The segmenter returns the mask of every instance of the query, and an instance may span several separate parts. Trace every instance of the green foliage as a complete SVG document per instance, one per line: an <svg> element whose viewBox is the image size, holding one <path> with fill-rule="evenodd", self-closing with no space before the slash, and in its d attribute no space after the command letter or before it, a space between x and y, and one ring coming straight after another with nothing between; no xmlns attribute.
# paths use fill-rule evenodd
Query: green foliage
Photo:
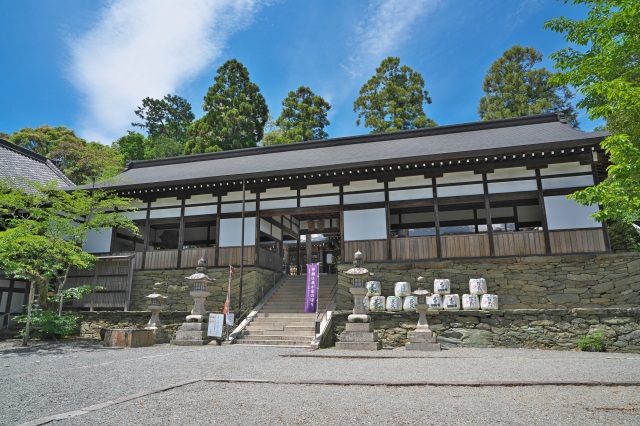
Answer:
<svg viewBox="0 0 640 426"><path fill-rule="evenodd" d="M186 144L184 154L190 154L254 147L263 137L264 128L268 117L268 108L266 102L257 85L250 81L249 73L245 66L234 58L226 62L218 69L213 85L209 88L204 100L203 108L206 115L190 125L189 132L190 139Z"/></svg>
<svg viewBox="0 0 640 426"><path fill-rule="evenodd" d="M601 333L597 332L591 335L587 335L579 339L578 346L581 351L592 352L606 352L606 346L604 338Z"/></svg>
<svg viewBox="0 0 640 426"><path fill-rule="evenodd" d="M77 137L73 131L62 126L56 127L42 126L37 128L24 128L11 135L8 140L22 147L47 157L56 162L65 175L78 184L87 183L93 180L103 180L114 176L120 172L123 164L123 159L118 152L106 146L96 142L88 142L81 138Z"/></svg>
<svg viewBox="0 0 640 426"><path fill-rule="evenodd" d="M137 234L137 227L122 213L133 209L130 204L131 199L121 198L113 193L96 188L67 192L55 187L54 183L43 185L32 182L30 188L26 190L5 182L0 182L0 269L8 274L34 282L38 285L42 303L46 303L46 295L50 282L60 291L64 286L68 272L72 268L82 269L91 266L96 257L83 251L82 246L87 240L90 232L112 227L125 228Z"/></svg>
<svg viewBox="0 0 640 426"><path fill-rule="evenodd" d="M282 103L283 107L281 114L275 122L276 128L271 133L266 133L263 142L264 145L283 144L304 141L327 139L328 135L324 130L324 127L330 124L327 115L331 107L327 101L320 96L315 94L309 87L301 86L295 91L290 91Z"/></svg>
<svg viewBox="0 0 640 426"><path fill-rule="evenodd" d="M187 100L179 96L168 94L162 99L156 99L148 97L142 100L142 106L138 107L134 112L144 122L140 123L132 123L132 126L143 128L147 131L149 139L154 140L161 138L168 139L178 143L184 143L188 138L187 129L190 124L195 118L191 105Z"/></svg>
<svg viewBox="0 0 640 426"><path fill-rule="evenodd" d="M613 222L608 222L607 227L612 249L615 252L619 252L640 251L640 234L635 230L631 224L618 221Z"/></svg>
<svg viewBox="0 0 640 426"><path fill-rule="evenodd" d="M145 152L145 148L147 144L147 141L144 135L134 131L128 131L127 135L120 138L112 144L112 148L116 151L126 160L142 160L146 159Z"/></svg>
<svg viewBox="0 0 640 426"><path fill-rule="evenodd" d="M576 106L585 108L592 119L605 118L610 135L601 143L609 157L608 178L599 184L573 194L571 198L584 205L599 204L602 208L593 217L598 220L620 221L629 223L640 220L640 32L637 27L640 20L640 3L636 0L573 0L571 4L582 4L589 7L588 17L583 20L573 20L562 17L546 22L545 27L564 34L565 40L577 46L564 48L551 55L555 66L563 72L553 77L558 84L572 85L583 97Z"/></svg>
<svg viewBox="0 0 640 426"><path fill-rule="evenodd" d="M515 45L504 52L502 56L491 65L483 82L483 88L485 95L480 101L478 111L481 118L487 120L527 116L548 112L567 110L566 116L568 121L576 128L578 124L576 113L569 101L573 96L566 86L549 82L554 74L545 68L534 68L536 64L542 61L542 54L534 48Z"/></svg>
<svg viewBox="0 0 640 426"><path fill-rule="evenodd" d="M53 301L58 301L62 295L63 302L68 302L74 300L79 300L84 296L91 293L95 290L101 290L105 288L101 286L82 285L82 286L75 287L67 289L60 290L57 294L52 297Z"/></svg>
<svg viewBox="0 0 640 426"><path fill-rule="evenodd" d="M38 309L34 309L31 316L30 333L30 337L45 339L58 339L71 336L77 333L78 329L78 321L81 316L71 312L65 312L61 315L53 311ZM27 314L23 314L15 317L15 322L26 324L27 320ZM25 330L23 329L18 336L24 336Z"/></svg>
<svg viewBox="0 0 640 426"><path fill-rule="evenodd" d="M378 133L436 126L436 123L425 115L423 107L424 103L431 104L431 99L428 95L428 91L423 88L425 84L422 75L405 65L400 66L400 59L396 57L387 57L376 70L376 74L369 79L360 89L359 96L354 103L354 112L358 112L357 126L364 118L364 126L372 129L370 133Z"/></svg>

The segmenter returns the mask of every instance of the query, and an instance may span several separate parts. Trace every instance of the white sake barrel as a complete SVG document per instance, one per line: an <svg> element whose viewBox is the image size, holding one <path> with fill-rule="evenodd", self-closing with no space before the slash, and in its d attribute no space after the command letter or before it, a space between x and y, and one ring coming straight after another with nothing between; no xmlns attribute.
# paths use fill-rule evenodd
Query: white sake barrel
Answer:
<svg viewBox="0 0 640 426"><path fill-rule="evenodd" d="M469 292L472 294L479 295L487 293L487 284L485 279L483 278L473 278L469 280Z"/></svg>
<svg viewBox="0 0 640 426"><path fill-rule="evenodd" d="M443 309L442 300L442 296L439 294L434 294L427 297L427 301L428 309L434 310L438 310Z"/></svg>
<svg viewBox="0 0 640 426"><path fill-rule="evenodd" d="M402 298L397 296L388 296L386 299L386 310L394 312L395 311L401 311L402 309Z"/></svg>
<svg viewBox="0 0 640 426"><path fill-rule="evenodd" d="M481 309L486 310L495 310L499 309L498 306L498 295L490 294L483 294L481 298Z"/></svg>
<svg viewBox="0 0 640 426"><path fill-rule="evenodd" d="M443 302L442 300L443 309L448 310L459 310L460 308L460 298L458 294L449 294L443 296Z"/></svg>
<svg viewBox="0 0 640 426"><path fill-rule="evenodd" d="M367 296L380 296L381 294L381 283L377 281L369 281L364 285L367 289Z"/></svg>
<svg viewBox="0 0 640 426"><path fill-rule="evenodd" d="M369 311L369 305L370 301L368 296L364 296L363 299L363 303L365 311Z"/></svg>
<svg viewBox="0 0 640 426"><path fill-rule="evenodd" d="M411 295L411 286L409 282L397 282L395 283L394 292L395 296L399 297L403 297Z"/></svg>
<svg viewBox="0 0 640 426"><path fill-rule="evenodd" d="M462 297L462 308L465 310L476 310L480 309L480 305L478 295L474 294L463 294Z"/></svg>
<svg viewBox="0 0 640 426"><path fill-rule="evenodd" d="M448 279L435 279L434 282L434 293L439 295L450 294L450 280Z"/></svg>
<svg viewBox="0 0 640 426"><path fill-rule="evenodd" d="M383 296L370 296L369 310L373 312L378 312L385 311L385 297Z"/></svg>
<svg viewBox="0 0 640 426"><path fill-rule="evenodd" d="M403 310L411 312L416 310L417 302L417 297L415 296L405 296L403 302Z"/></svg>

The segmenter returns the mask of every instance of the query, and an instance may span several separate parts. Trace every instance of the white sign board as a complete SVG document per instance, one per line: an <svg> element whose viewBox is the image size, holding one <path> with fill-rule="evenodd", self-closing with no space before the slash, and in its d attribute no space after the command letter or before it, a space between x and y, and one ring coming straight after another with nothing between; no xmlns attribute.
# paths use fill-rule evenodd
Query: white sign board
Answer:
<svg viewBox="0 0 640 426"><path fill-rule="evenodd" d="M224 314L217 314L211 313L209 316L208 331L207 335L214 337L222 337L222 333L224 321Z"/></svg>
<svg viewBox="0 0 640 426"><path fill-rule="evenodd" d="M230 326L232 326L234 325L235 315L234 313L230 313L226 314L226 324Z"/></svg>

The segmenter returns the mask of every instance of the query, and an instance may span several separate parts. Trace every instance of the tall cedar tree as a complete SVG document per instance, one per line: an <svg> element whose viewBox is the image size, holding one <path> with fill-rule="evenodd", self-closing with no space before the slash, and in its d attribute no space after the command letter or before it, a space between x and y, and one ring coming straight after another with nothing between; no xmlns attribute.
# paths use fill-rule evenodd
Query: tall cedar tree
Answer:
<svg viewBox="0 0 640 426"><path fill-rule="evenodd" d="M268 118L268 108L266 102L257 85L250 81L248 69L234 58L224 63L217 71L214 85L210 87L204 99L203 109L206 114L201 119L194 122L190 128L191 138L185 147L185 154L199 153L253 147L263 138L264 128Z"/></svg>
<svg viewBox="0 0 640 426"><path fill-rule="evenodd" d="M52 127L46 125L36 128L24 128L12 134L7 140L46 157L57 163L61 170L74 182L78 184L87 183L94 180L106 179L114 176L122 170L123 159L116 150L96 142L88 142L76 136L74 131L62 126Z"/></svg>
<svg viewBox="0 0 640 426"><path fill-rule="evenodd" d="M428 95L422 75L406 65L400 66L400 59L396 57L389 57L382 61L375 74L360 89L360 96L354 101L354 112L358 112L357 126L364 119L363 125L372 129L370 133L378 133L436 126L436 122L426 116L423 107L425 103L431 104L431 99Z"/></svg>
<svg viewBox="0 0 640 426"><path fill-rule="evenodd" d="M536 64L542 61L543 55L532 47L524 47L516 45L504 52L502 56L493 63L487 72L483 84L483 89L486 95L480 100L478 111L481 118L487 120L527 116L548 112L567 110L566 117L573 127L578 127L577 115L569 101L574 96L565 85L550 82L553 73L545 68L535 68Z"/></svg>
<svg viewBox="0 0 640 426"><path fill-rule="evenodd" d="M591 119L605 119L610 135L601 143L609 156L608 178L597 185L575 193L569 197L585 205L599 204L602 208L593 215L598 220L616 220L629 223L640 220L640 15L640 3L636 0L572 0L573 4L585 5L589 7L588 17L583 20L573 20L562 17L546 22L544 27L563 34L566 42L579 46L563 48L550 56L561 73L553 78L559 84L572 85L584 97L577 103L578 107L585 108Z"/></svg>
<svg viewBox="0 0 640 426"><path fill-rule="evenodd" d="M324 131L324 127L330 124L327 116L331 106L324 98L315 94L309 87L301 86L295 91L290 91L285 99L282 101L283 109L280 115L275 122L276 128L271 132L266 134L263 141L264 145L284 144L303 141L319 140L326 139L329 135Z"/></svg>

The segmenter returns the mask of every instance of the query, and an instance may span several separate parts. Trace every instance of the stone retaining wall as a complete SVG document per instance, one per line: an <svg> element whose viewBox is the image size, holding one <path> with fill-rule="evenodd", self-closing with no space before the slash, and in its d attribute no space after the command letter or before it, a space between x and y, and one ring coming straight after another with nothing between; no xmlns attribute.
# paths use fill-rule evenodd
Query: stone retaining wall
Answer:
<svg viewBox="0 0 640 426"><path fill-rule="evenodd" d="M580 308L576 309L522 309L491 311L427 311L427 317L430 327L444 347L506 347L574 350L578 348L578 340L583 337L598 332L605 338L607 351L640 353L640 308L621 309L617 308L591 309ZM374 327L384 346L404 346L417 324L418 314L405 312L370 313ZM336 340L342 331L351 311L340 311L333 314L333 335Z"/></svg>
<svg viewBox="0 0 640 426"><path fill-rule="evenodd" d="M155 270L135 271L133 277L130 310L135 311L145 311L149 303L146 296L152 293L159 293L168 298L162 302L163 311L190 311L193 306L193 300L189 294L193 286L184 278L196 272L194 269L176 269L174 270ZM245 266L244 270L242 302L243 306L242 312L256 305L273 285L273 272L265 269ZM206 298L205 307L208 312L220 312L226 299L229 271L228 267L224 268L210 268L207 273L209 277L216 279L214 283L207 286L207 290L212 294ZM239 294L240 274L239 268L237 268L231 287L231 308L239 313L237 302Z"/></svg>
<svg viewBox="0 0 640 426"><path fill-rule="evenodd" d="M375 274L371 279L382 282L382 295L387 296L394 294L394 282L409 281L414 291L417 276L426 277L428 291L433 291L433 280L438 277L451 279L452 293L468 294L468 279L481 277L486 279L489 293L499 295L500 309L606 308L604 307L630 308L640 305L640 253L624 253L597 255L547 256L469 260L459 260L392 263L368 263L364 252L364 267ZM340 272L339 277L338 309L353 309L353 299L349 291L350 281ZM352 265L339 265L339 272L349 269Z"/></svg>
<svg viewBox="0 0 640 426"><path fill-rule="evenodd" d="M79 312L82 317L80 323L80 337L91 339L103 339L105 329L125 328L136 329L143 329L147 324L151 316L150 311L106 311L86 312ZM176 330L185 320L189 312L177 312L160 312L160 319L164 329L169 335L174 339Z"/></svg>

